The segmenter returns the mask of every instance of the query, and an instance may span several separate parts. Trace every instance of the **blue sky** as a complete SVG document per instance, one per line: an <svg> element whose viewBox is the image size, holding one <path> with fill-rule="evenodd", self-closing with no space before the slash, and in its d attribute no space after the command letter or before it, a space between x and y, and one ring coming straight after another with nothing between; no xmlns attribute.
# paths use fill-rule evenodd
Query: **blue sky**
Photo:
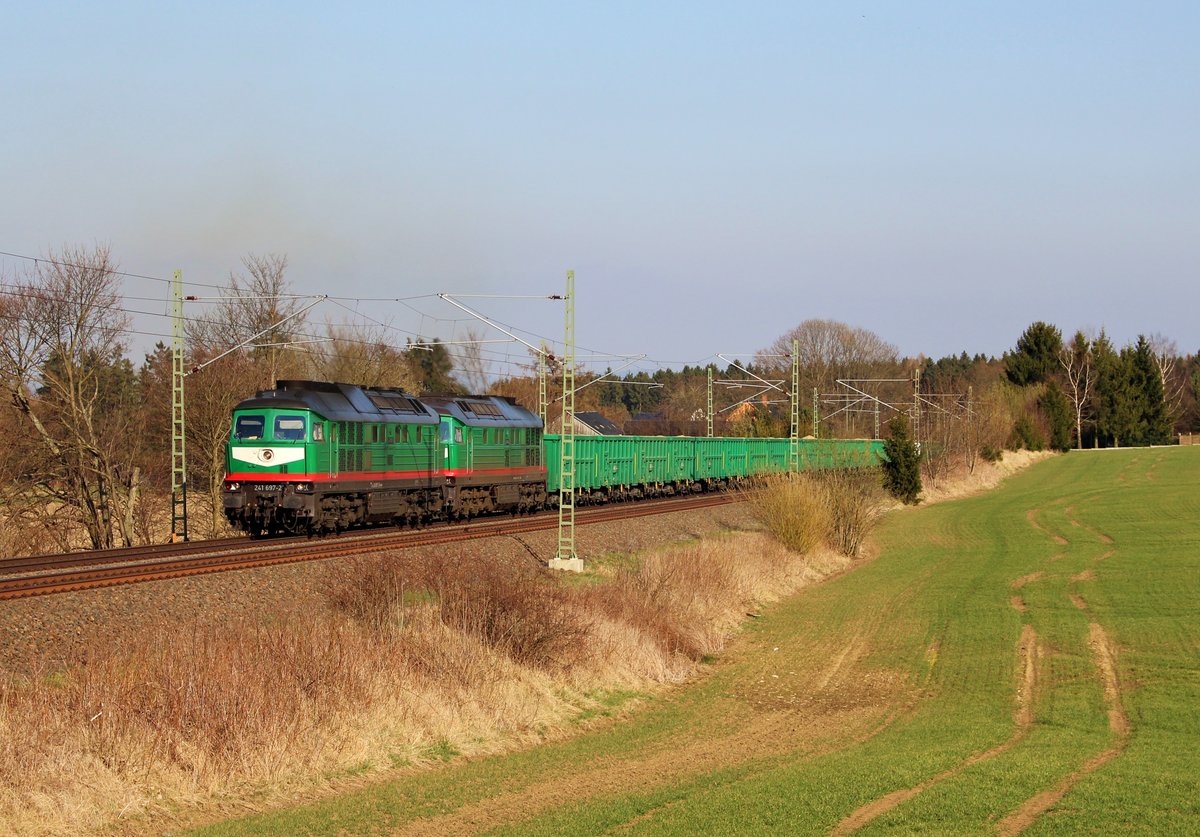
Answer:
<svg viewBox="0 0 1200 837"><path fill-rule="evenodd" d="M0 250L37 256L64 244L108 242L125 270L163 277L179 266L190 283L221 283L245 253L286 252L296 290L365 299L445 293L560 293L566 268L576 270L578 342L589 349L649 355L642 368L704 362L718 352L753 352L807 317L832 318L871 329L909 354L1002 353L1032 320L1049 320L1065 330L1105 327L1119 344L1158 331L1195 353L1200 213L1200 3L550 3L427 4L7 3L0 61L5 130L0 133ZM458 313L438 301L347 303L349 308L405 331L462 336ZM474 307L531 332L561 339L561 308L551 303L480 300ZM131 296L165 296L161 284L129 280ZM169 332L162 318L141 317L141 330ZM4 257L0 267L9 277L22 262ZM353 316L327 303L319 316Z"/></svg>

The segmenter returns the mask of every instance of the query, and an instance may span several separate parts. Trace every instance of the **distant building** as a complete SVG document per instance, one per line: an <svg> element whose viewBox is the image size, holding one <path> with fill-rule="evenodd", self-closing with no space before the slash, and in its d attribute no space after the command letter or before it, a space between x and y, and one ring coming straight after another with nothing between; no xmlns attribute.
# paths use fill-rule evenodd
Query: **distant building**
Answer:
<svg viewBox="0 0 1200 837"><path fill-rule="evenodd" d="M727 417L727 421L731 423L743 419L748 418L753 416L756 410L756 405L751 402L745 402L738 405L728 412Z"/></svg>
<svg viewBox="0 0 1200 837"><path fill-rule="evenodd" d="M623 435L621 428L598 412L576 412L574 416L574 435L597 435L612 436ZM561 433L561 416L551 418L548 422L547 433Z"/></svg>

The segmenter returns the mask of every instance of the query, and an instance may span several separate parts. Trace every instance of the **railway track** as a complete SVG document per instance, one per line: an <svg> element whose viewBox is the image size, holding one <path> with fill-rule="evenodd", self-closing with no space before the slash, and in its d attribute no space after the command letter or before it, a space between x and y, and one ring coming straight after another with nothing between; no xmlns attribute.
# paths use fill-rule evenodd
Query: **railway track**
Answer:
<svg viewBox="0 0 1200 837"><path fill-rule="evenodd" d="M267 541L251 541L243 537L73 554L17 558L0 561L0 601L235 570L356 555L388 550L458 542L490 537L511 536L553 528L558 523L557 513L543 513L536 516L479 520L466 524L447 524L421 530L387 531L376 533L319 539L295 538ZM580 525L717 506L737 501L736 495L723 493L579 509L576 522Z"/></svg>

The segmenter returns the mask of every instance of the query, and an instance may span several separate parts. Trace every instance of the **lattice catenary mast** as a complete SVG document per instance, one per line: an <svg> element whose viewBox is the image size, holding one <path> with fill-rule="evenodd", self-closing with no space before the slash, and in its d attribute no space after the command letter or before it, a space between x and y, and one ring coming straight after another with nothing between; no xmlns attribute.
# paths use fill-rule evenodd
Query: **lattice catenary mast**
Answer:
<svg viewBox="0 0 1200 837"><path fill-rule="evenodd" d="M172 517L171 542L188 541L186 457L185 438L184 379L184 340L183 317L182 271L175 270L172 283L173 303L172 402Z"/></svg>
<svg viewBox="0 0 1200 837"><path fill-rule="evenodd" d="M714 434L713 393L713 369L710 363L707 372L707 437L711 438Z"/></svg>
<svg viewBox="0 0 1200 837"><path fill-rule="evenodd" d="M550 568L582 572L584 563L575 554L575 439L574 424L575 402L574 370L575 362L574 310L575 306L574 289L574 271L567 271L566 277L565 316L565 331L563 367L563 377L562 424L560 436L560 470L559 531L557 557L550 561Z"/></svg>
<svg viewBox="0 0 1200 837"><path fill-rule="evenodd" d="M799 469L799 362L798 340L793 338L791 360L792 364L790 429L789 438L789 473L798 473Z"/></svg>
<svg viewBox="0 0 1200 837"><path fill-rule="evenodd" d="M545 347L543 343L542 351L538 355L538 414L542 422L544 432L547 425L548 415L547 365Z"/></svg>

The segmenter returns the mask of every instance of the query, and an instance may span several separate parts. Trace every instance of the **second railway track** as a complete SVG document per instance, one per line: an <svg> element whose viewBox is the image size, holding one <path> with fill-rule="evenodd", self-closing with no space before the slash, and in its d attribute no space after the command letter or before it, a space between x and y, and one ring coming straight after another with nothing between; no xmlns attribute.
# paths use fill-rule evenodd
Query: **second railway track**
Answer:
<svg viewBox="0 0 1200 837"><path fill-rule="evenodd" d="M294 537L283 541L250 541L240 538L174 544L139 550L108 550L97 553L13 559L0 564L0 601L220 572L339 557L493 537L512 536L556 527L557 514L544 514L529 517L480 520L467 524L451 524L428 529L396 531L311 540ZM577 520L581 525L663 513L692 510L735 502L738 497L724 493L631 504L619 504L579 510Z"/></svg>

